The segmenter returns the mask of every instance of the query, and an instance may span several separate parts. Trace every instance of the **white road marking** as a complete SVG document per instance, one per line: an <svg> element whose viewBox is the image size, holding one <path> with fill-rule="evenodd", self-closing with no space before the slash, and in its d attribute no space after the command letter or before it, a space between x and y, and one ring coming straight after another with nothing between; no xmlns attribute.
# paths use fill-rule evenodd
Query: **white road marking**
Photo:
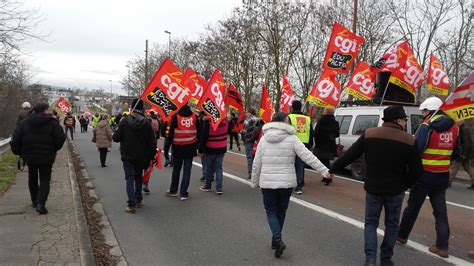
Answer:
<svg viewBox="0 0 474 266"><path fill-rule="evenodd" d="M297 198L293 196L289 200L301 206L305 207L309 209L328 216L335 219L345 222L354 226L360 229L364 229L364 223L357 220L338 213L333 211ZM428 247L419 243L409 240L405 246L410 247L418 251L426 254L432 257L443 260L449 263L456 265L472 265L472 263L462 259L450 255L449 258L442 258L428 251ZM223 175L238 182L251 186L251 182L240 177L224 172L223 171ZM382 236L384 235L384 231L378 228L377 233ZM202 164L193 161L193 164L199 167L202 167Z"/></svg>
<svg viewBox="0 0 474 266"><path fill-rule="evenodd" d="M461 204L453 202L447 201L446 203L453 206L466 209L469 210L474 211L474 207ZM341 179L352 182L361 184L365 184L364 183L363 181L356 180L349 178L337 175L334 177ZM245 155L238 153L230 151L228 151L226 152L245 157ZM311 169L304 169L307 171L317 173L317 172ZM409 192L405 192L406 195L409 195ZM426 199L429 199L429 197L426 197Z"/></svg>

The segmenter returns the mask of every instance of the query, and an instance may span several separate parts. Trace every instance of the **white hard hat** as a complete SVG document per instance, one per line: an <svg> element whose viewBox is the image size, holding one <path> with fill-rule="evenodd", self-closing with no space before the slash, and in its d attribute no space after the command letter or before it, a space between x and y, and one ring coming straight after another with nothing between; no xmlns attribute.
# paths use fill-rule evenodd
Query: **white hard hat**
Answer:
<svg viewBox="0 0 474 266"><path fill-rule="evenodd" d="M25 102L22 104L22 108L31 108L31 106L29 102Z"/></svg>
<svg viewBox="0 0 474 266"><path fill-rule="evenodd" d="M441 99L437 97L430 97L428 98L420 104L419 110L424 110L435 111L439 109L443 103Z"/></svg>

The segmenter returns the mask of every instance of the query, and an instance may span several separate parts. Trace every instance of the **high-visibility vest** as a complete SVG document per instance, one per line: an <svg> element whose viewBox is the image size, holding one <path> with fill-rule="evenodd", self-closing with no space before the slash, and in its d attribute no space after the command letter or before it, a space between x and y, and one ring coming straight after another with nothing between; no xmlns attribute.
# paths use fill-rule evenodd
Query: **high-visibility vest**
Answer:
<svg viewBox="0 0 474 266"><path fill-rule="evenodd" d="M74 125L74 118L70 116L68 116L67 118L66 116L66 120L65 122L66 126L71 127Z"/></svg>
<svg viewBox="0 0 474 266"><path fill-rule="evenodd" d="M426 148L421 155L423 167L425 171L437 173L445 172L449 172L451 161L451 156L455 147L459 134L459 129L455 124L451 128L444 132L440 132L433 130L431 132L427 147ZM435 120L440 116L436 116L431 121Z"/></svg>
<svg viewBox="0 0 474 266"><path fill-rule="evenodd" d="M94 116L96 115L92 116L92 127L95 128L100 121L100 116Z"/></svg>
<svg viewBox="0 0 474 266"><path fill-rule="evenodd" d="M197 118L195 114L192 114L192 115L188 117L184 117L179 115L177 115L177 120L178 124L174 132L173 145L186 145L191 144L197 141L197 125L196 127Z"/></svg>
<svg viewBox="0 0 474 266"><path fill-rule="evenodd" d="M215 131L211 126L209 130L209 135L206 143L206 147L209 148L225 148L227 147L228 127L228 122L229 122L227 118L225 118L219 125Z"/></svg>
<svg viewBox="0 0 474 266"><path fill-rule="evenodd" d="M260 140L263 135L263 130L260 130L260 133L258 138L253 144L252 154L255 155L257 150L258 144Z"/></svg>
<svg viewBox="0 0 474 266"><path fill-rule="evenodd" d="M311 121L309 117L309 116L304 115L300 114L289 114L288 116L291 122L291 124L296 130L296 135L300 141L306 144L309 143L310 137L310 133Z"/></svg>

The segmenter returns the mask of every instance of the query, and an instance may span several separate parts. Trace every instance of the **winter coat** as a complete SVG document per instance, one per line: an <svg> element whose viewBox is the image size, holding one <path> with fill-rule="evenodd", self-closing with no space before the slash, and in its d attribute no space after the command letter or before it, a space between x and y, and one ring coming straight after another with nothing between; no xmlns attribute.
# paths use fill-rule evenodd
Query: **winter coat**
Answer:
<svg viewBox="0 0 474 266"><path fill-rule="evenodd" d="M114 142L120 142L121 161L130 161L137 167L142 168L146 168L154 157L156 153L156 140L155 135L148 120L141 114L137 112L135 112L130 115L121 119L117 131L113 134L112 138Z"/></svg>
<svg viewBox="0 0 474 266"><path fill-rule="evenodd" d="M112 130L107 122L108 121L103 120L98 123L98 124L96 128L94 128L93 133L95 134L96 138L96 144L97 148L111 148L112 146Z"/></svg>
<svg viewBox="0 0 474 266"><path fill-rule="evenodd" d="M335 158L336 152L336 140L339 136L339 123L335 119L334 115L323 115L318 122L314 130L314 141L315 145L314 150L314 154L320 159L327 160L331 160Z"/></svg>
<svg viewBox="0 0 474 266"><path fill-rule="evenodd" d="M25 119L30 112L32 110L29 108L25 108L21 110L18 115L17 120L17 125L23 120Z"/></svg>
<svg viewBox="0 0 474 266"><path fill-rule="evenodd" d="M19 155L29 164L36 165L48 165L54 163L57 151L63 147L66 136L58 121L48 114L30 114L27 118L21 121L16 128L14 132L11 144L11 149L14 154Z"/></svg>
<svg viewBox="0 0 474 266"><path fill-rule="evenodd" d="M390 122L384 122L381 127L367 129L351 147L337 160L331 166L330 173L336 172L359 158L364 154L366 166L366 179L364 185L364 189L371 194L376 194L391 195L398 194L408 189L421 175L423 171L420 154L417 147L417 143L413 136L405 132L400 125Z"/></svg>
<svg viewBox="0 0 474 266"><path fill-rule="evenodd" d="M251 183L254 188L258 185L262 188L272 189L285 188L291 188L296 187L297 183L294 163L296 155L318 172L322 174L327 172L328 170L305 146L296 136L296 131L291 125L280 122L272 122L264 125L262 129L264 134L258 144L253 166Z"/></svg>

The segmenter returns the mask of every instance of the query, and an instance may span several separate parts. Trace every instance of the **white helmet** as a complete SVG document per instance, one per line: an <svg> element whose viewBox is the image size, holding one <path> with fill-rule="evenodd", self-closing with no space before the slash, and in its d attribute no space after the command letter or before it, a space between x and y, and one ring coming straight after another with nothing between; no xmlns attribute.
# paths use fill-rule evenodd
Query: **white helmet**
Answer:
<svg viewBox="0 0 474 266"><path fill-rule="evenodd" d="M22 105L23 110L25 108L31 108L31 106L29 102L24 102Z"/></svg>
<svg viewBox="0 0 474 266"><path fill-rule="evenodd" d="M435 111L439 109L443 103L442 100L437 97L430 97L428 98L420 104L419 110L424 110Z"/></svg>

